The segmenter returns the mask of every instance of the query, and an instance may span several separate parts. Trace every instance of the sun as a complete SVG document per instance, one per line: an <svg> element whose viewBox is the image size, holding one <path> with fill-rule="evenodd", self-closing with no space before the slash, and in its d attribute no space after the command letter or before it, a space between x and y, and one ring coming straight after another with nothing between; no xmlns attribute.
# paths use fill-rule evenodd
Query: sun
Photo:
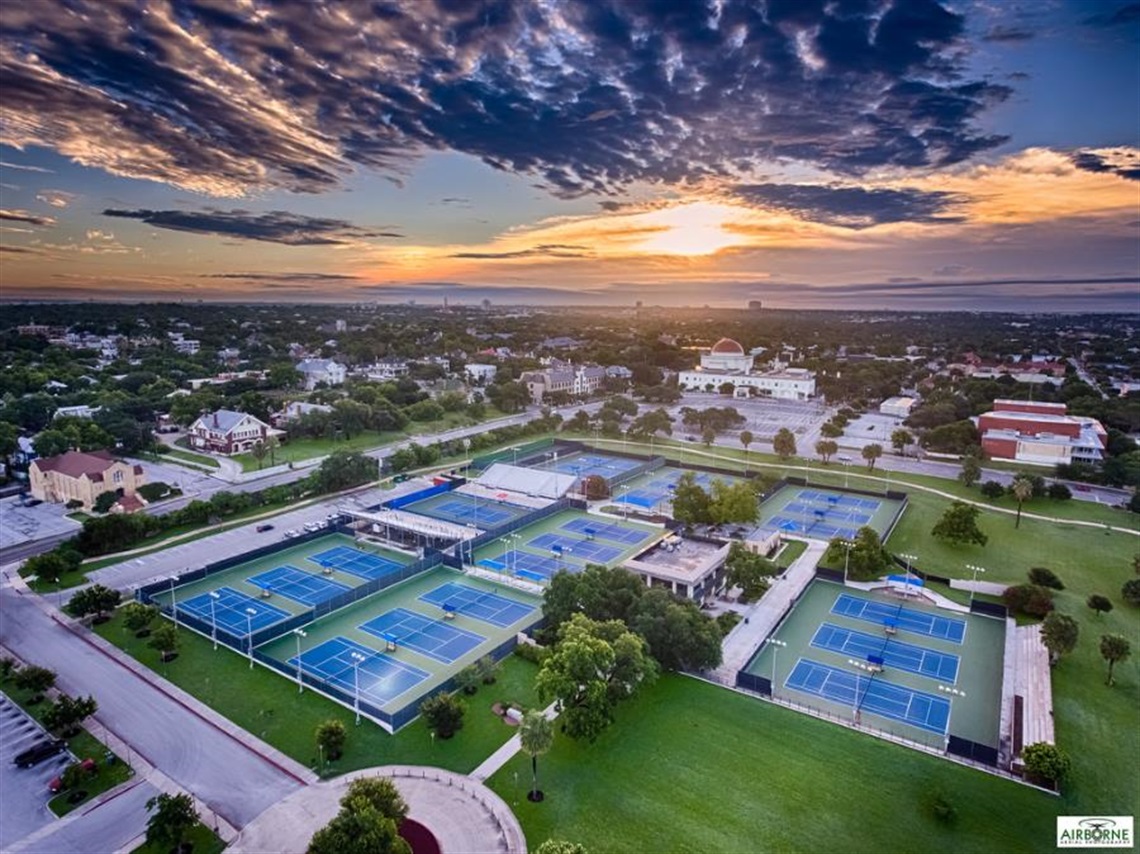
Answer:
<svg viewBox="0 0 1140 854"><path fill-rule="evenodd" d="M740 211L732 206L710 202L695 202L674 207L646 213L638 219L647 226L661 228L633 248L643 253L687 256L710 255L741 242L741 236L726 229L727 224L740 219Z"/></svg>

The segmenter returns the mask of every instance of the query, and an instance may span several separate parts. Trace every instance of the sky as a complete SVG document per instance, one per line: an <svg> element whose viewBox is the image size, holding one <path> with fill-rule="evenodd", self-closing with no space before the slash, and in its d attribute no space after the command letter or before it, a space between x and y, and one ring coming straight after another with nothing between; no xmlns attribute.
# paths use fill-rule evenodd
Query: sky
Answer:
<svg viewBox="0 0 1140 854"><path fill-rule="evenodd" d="M38 0L0 5L0 298L9 299L201 300L497 303L741 306L754 298L771 307L1088 311L1140 311L1140 2L1109 0L379 0L342 3L317 0Z"/></svg>

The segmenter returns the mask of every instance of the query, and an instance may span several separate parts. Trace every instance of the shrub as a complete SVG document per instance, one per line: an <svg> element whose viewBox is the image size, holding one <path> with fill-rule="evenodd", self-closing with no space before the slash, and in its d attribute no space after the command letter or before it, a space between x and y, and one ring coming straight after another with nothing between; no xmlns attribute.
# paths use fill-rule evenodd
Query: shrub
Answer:
<svg viewBox="0 0 1140 854"><path fill-rule="evenodd" d="M465 704L459 699L449 694L442 692L421 703L420 710L430 728L440 739L450 739L463 725L463 719L465 712Z"/></svg>
<svg viewBox="0 0 1140 854"><path fill-rule="evenodd" d="M522 659L538 665L541 665L549 653L549 648L539 645L534 645L526 643L519 643L514 650L514 654Z"/></svg>
<svg viewBox="0 0 1140 854"><path fill-rule="evenodd" d="M1048 495L1051 499L1058 500L1070 500L1072 496L1071 490L1065 484L1058 482L1054 482L1048 486Z"/></svg>
<svg viewBox="0 0 1140 854"><path fill-rule="evenodd" d="M1034 567L1029 570L1028 575L1030 583L1036 585L1060 591L1066 589L1058 576L1049 569L1044 567Z"/></svg>
<svg viewBox="0 0 1140 854"><path fill-rule="evenodd" d="M946 825L951 825L956 822L958 814L956 808L943 791L938 791L931 794L928 798L928 808L933 818L940 823Z"/></svg>
<svg viewBox="0 0 1140 854"><path fill-rule="evenodd" d="M458 672L455 677L455 683L457 688L462 690L464 694L471 695L475 694L478 688L481 678L478 668L473 665L469 665Z"/></svg>
<svg viewBox="0 0 1140 854"><path fill-rule="evenodd" d="M101 514L109 512L119 499L119 495L114 491L108 491L100 494L96 499L93 505L93 511Z"/></svg>
<svg viewBox="0 0 1140 854"><path fill-rule="evenodd" d="M346 727L340 720L330 719L320 723L315 732L316 742L326 760L335 760L341 757L347 737Z"/></svg>
<svg viewBox="0 0 1140 854"><path fill-rule="evenodd" d="M1121 591L1122 598L1128 603L1135 606L1140 606L1140 578L1134 578L1126 581L1123 585Z"/></svg>
<svg viewBox="0 0 1140 854"><path fill-rule="evenodd" d="M1005 493L1005 487L997 481L990 480L983 483L980 488L981 494L985 497L991 499L996 499L1002 497Z"/></svg>
<svg viewBox="0 0 1140 854"><path fill-rule="evenodd" d="M474 666L475 666L483 684L488 685L494 684L497 678L499 667L497 663L491 656L487 655L479 659Z"/></svg>
<svg viewBox="0 0 1140 854"><path fill-rule="evenodd" d="M1054 608L1053 595L1050 589L1033 584L1023 584L1007 588L1002 595L1003 601L1010 610L1029 616L1044 618Z"/></svg>
<svg viewBox="0 0 1140 854"><path fill-rule="evenodd" d="M1062 781L1071 769L1071 761L1066 753L1054 745L1044 742L1039 742L1025 747L1022 752L1022 757L1027 777L1032 781L1046 784L1051 786Z"/></svg>
<svg viewBox="0 0 1140 854"><path fill-rule="evenodd" d="M83 501L76 499L72 499L65 503L65 508L70 511L77 510L83 506Z"/></svg>
<svg viewBox="0 0 1140 854"><path fill-rule="evenodd" d="M714 618L722 637L727 636L736 625L742 620L742 616L738 613L734 611L727 611Z"/></svg>
<svg viewBox="0 0 1140 854"><path fill-rule="evenodd" d="M144 484L137 489L137 493L147 502L153 502L167 496L171 491L170 485L157 480L156 482Z"/></svg>

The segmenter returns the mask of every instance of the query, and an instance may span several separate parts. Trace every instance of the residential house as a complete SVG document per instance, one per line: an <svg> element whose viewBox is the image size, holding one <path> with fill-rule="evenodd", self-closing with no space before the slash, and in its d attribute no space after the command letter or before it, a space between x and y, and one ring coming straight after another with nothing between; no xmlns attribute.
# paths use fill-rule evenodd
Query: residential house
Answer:
<svg viewBox="0 0 1140 854"><path fill-rule="evenodd" d="M90 511L101 494L111 491L117 492L124 498L134 498L137 489L145 483L145 474L142 466L113 458L108 451L90 452L69 451L61 455L33 460L29 468L30 490L34 497L43 501L58 503L79 501L84 509ZM125 503L122 509L128 512L142 505L132 500Z"/></svg>
<svg viewBox="0 0 1140 854"><path fill-rule="evenodd" d="M249 414L227 410L218 410L199 417L188 429L188 442L193 448L224 455L231 455L247 452L256 444L272 436L281 437L286 433L269 425Z"/></svg>
<svg viewBox="0 0 1140 854"><path fill-rule="evenodd" d="M298 419L305 415L316 413L328 414L333 412L332 406L296 401L287 404L283 409L271 415L271 421L274 427L282 428L290 422Z"/></svg>
<svg viewBox="0 0 1140 854"><path fill-rule="evenodd" d="M464 368L466 375L474 382L483 384L493 380L497 373L497 366L492 364L482 363L469 363Z"/></svg>
<svg viewBox="0 0 1140 854"><path fill-rule="evenodd" d="M547 395L560 392L573 396L584 396L596 392L605 377L605 369L599 366L575 366L560 363L556 366L547 368L541 371L524 372L518 380L527 387L534 404L541 404Z"/></svg>
<svg viewBox="0 0 1140 854"><path fill-rule="evenodd" d="M56 410L52 417L53 421L60 418L69 417L91 419L101 410L100 406L77 405L75 406L61 407Z"/></svg>
<svg viewBox="0 0 1140 854"><path fill-rule="evenodd" d="M345 365L326 359L309 358L299 362L295 367L304 379L305 389L313 390L319 383L324 383L329 386L336 386L344 383L347 371Z"/></svg>

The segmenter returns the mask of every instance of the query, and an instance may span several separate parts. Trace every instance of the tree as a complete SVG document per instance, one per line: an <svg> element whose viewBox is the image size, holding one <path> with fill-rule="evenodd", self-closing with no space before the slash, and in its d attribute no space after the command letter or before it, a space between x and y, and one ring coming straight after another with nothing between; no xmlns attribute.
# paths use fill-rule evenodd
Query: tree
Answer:
<svg viewBox="0 0 1140 854"><path fill-rule="evenodd" d="M719 524L728 523L742 523L755 522L758 516L758 505L753 485L746 481L731 484L717 478L711 485L712 493L709 500L708 511L709 521Z"/></svg>
<svg viewBox="0 0 1140 854"><path fill-rule="evenodd" d="M1104 613L1113 611L1113 603L1106 596L1094 593L1088 596L1086 603L1088 607L1096 613L1099 618Z"/></svg>
<svg viewBox="0 0 1140 854"><path fill-rule="evenodd" d="M379 464L377 460L359 452L338 451L330 455L321 463L314 476L316 489L321 493L335 492L375 480L379 477Z"/></svg>
<svg viewBox="0 0 1140 854"><path fill-rule="evenodd" d="M815 443L815 450L825 465L829 463L830 457L838 452L838 443L830 439L821 439Z"/></svg>
<svg viewBox="0 0 1140 854"><path fill-rule="evenodd" d="M611 568L593 564L580 573L558 572L551 580L544 594L544 611L548 627L543 631L549 636L556 637L561 626L576 613L581 613L593 620L619 620L627 625L631 622L634 608L646 591L646 587L639 577L619 567Z"/></svg>
<svg viewBox="0 0 1140 854"><path fill-rule="evenodd" d="M559 640L542 665L536 681L539 696L544 701L556 699L561 712L564 731L573 738L592 741L613 721L613 710L617 702L633 695L643 685L656 678L657 665L649 653L646 642L619 621L596 622L581 614L575 614L559 629Z"/></svg>
<svg viewBox="0 0 1140 854"><path fill-rule="evenodd" d="M263 461L268 455L268 449L264 442L259 441L253 445L249 452L257 462L259 471L262 467Z"/></svg>
<svg viewBox="0 0 1140 854"><path fill-rule="evenodd" d="M1118 634L1106 634L1101 636L1099 647L1101 655L1109 663L1108 674L1106 685L1114 685L1113 674L1114 665L1129 658L1131 651L1129 640L1125 636Z"/></svg>
<svg viewBox="0 0 1140 854"><path fill-rule="evenodd" d="M519 727L520 745L523 751L532 758L532 790L528 795L528 799L533 802L541 802L544 798L543 793L539 790L537 780L537 758L549 751L552 746L554 737L554 723L539 710L531 710L524 714Z"/></svg>
<svg viewBox="0 0 1140 854"><path fill-rule="evenodd" d="M875 443L864 446L861 452L863 459L867 461L869 470L873 471L876 460L880 458L883 453L882 445Z"/></svg>
<svg viewBox="0 0 1140 854"><path fill-rule="evenodd" d="M1007 587L1001 596L1008 609L1014 612L1040 618L1047 616L1054 609L1053 592L1048 588L1032 584L1024 584Z"/></svg>
<svg viewBox="0 0 1140 854"><path fill-rule="evenodd" d="M1051 570L1045 567L1032 567L1027 573L1030 583L1057 590L1064 590L1065 586L1058 576Z"/></svg>
<svg viewBox="0 0 1140 854"><path fill-rule="evenodd" d="M1068 486L1062 483L1055 481L1048 486L1048 495L1051 499L1059 501L1066 501L1072 499L1072 493Z"/></svg>
<svg viewBox="0 0 1140 854"><path fill-rule="evenodd" d="M982 484L980 491L983 496L990 499L995 500L1001 497L1005 494L1005 488L1000 482L993 480L988 480Z"/></svg>
<svg viewBox="0 0 1140 854"><path fill-rule="evenodd" d="M164 661L170 659L177 650L180 641L176 629L172 624L163 622L158 628L153 631L149 644L151 648L158 650L162 655Z"/></svg>
<svg viewBox="0 0 1140 854"><path fill-rule="evenodd" d="M788 428L780 428L773 440L773 448L775 453L784 461L796 455L797 451L795 436Z"/></svg>
<svg viewBox="0 0 1140 854"><path fill-rule="evenodd" d="M17 670L13 679L14 683L18 688L40 695L49 690L54 686L56 679L55 671L36 665L29 665Z"/></svg>
<svg viewBox="0 0 1140 854"><path fill-rule="evenodd" d="M711 521L710 508L711 500L708 494L701 486L697 484L693 473L687 471L678 481L675 487L672 500L672 508L674 520L691 524Z"/></svg>
<svg viewBox="0 0 1140 854"><path fill-rule="evenodd" d="M1074 649L1079 637L1079 625L1073 618L1055 611L1047 615L1041 627L1040 632L1042 641L1050 653L1050 665L1057 665L1062 655L1070 652Z"/></svg>
<svg viewBox="0 0 1140 854"><path fill-rule="evenodd" d="M93 512L103 514L110 512L121 496L116 491L110 490L99 494L93 503L92 508Z"/></svg>
<svg viewBox="0 0 1140 854"><path fill-rule="evenodd" d="M962 459L962 467L958 475L958 480L967 487L971 487L980 480L982 469L981 463L978 457L973 454L966 454Z"/></svg>
<svg viewBox="0 0 1140 854"><path fill-rule="evenodd" d="M749 455L749 446L754 442L754 436L752 432L748 430L742 430L739 435L739 439L744 449L745 455L745 472L747 473L748 469Z"/></svg>
<svg viewBox="0 0 1140 854"><path fill-rule="evenodd" d="M480 673L477 667L473 665L468 665L456 673L455 678L455 684L458 690L462 690L464 694L469 695L475 694L481 681Z"/></svg>
<svg viewBox="0 0 1140 854"><path fill-rule="evenodd" d="M983 546L988 542L988 536L981 531L977 523L979 512L978 507L955 500L931 530L931 535L950 544L975 544Z"/></svg>
<svg viewBox="0 0 1140 854"><path fill-rule="evenodd" d="M275 464L275 455L281 444L280 439L275 435L269 435L263 442L264 446L269 453L271 462L271 466Z"/></svg>
<svg viewBox="0 0 1140 854"><path fill-rule="evenodd" d="M88 717L96 713L98 706L95 700L90 696L86 697L72 698L66 695L62 695L44 712L43 723L47 728L64 735L71 735L78 731L78 726Z"/></svg>
<svg viewBox="0 0 1140 854"><path fill-rule="evenodd" d="M385 779L364 778L353 782L341 801L341 809L328 825L320 829L313 835L307 850L308 854L411 854L410 845L398 835L398 824L406 815L407 806L393 784Z"/></svg>
<svg viewBox="0 0 1140 854"><path fill-rule="evenodd" d="M148 800L146 804L147 811L152 813L147 823L146 836L146 843L162 850L171 849L180 849L186 835L198 822L199 818L190 795L186 794L173 795L162 793Z"/></svg>
<svg viewBox="0 0 1140 854"><path fill-rule="evenodd" d="M695 601L677 597L662 587L647 590L635 606L628 626L646 641L650 653L664 671L713 669L721 663L722 653L720 632L713 619L702 612Z"/></svg>
<svg viewBox="0 0 1140 854"><path fill-rule="evenodd" d="M441 739L449 739L463 727L463 720L466 708L464 703L459 699L445 692L441 692L421 703L419 709L426 721L429 728Z"/></svg>
<svg viewBox="0 0 1140 854"><path fill-rule="evenodd" d="M1140 578L1133 578L1125 581L1121 589L1122 598L1129 604L1136 606L1140 605Z"/></svg>
<svg viewBox="0 0 1140 854"><path fill-rule="evenodd" d="M716 432L711 427L707 427L702 431L701 440L706 447L710 447L716 439Z"/></svg>
<svg viewBox="0 0 1140 854"><path fill-rule="evenodd" d="M73 616L80 618L93 614L100 619L109 611L117 607L121 599L121 592L99 584L76 592L69 601L67 609Z"/></svg>
<svg viewBox="0 0 1140 854"><path fill-rule="evenodd" d="M1071 761L1066 753L1052 744L1045 742L1040 742L1024 747L1021 755L1027 774L1033 779L1051 785L1061 782L1068 774L1071 768Z"/></svg>
<svg viewBox="0 0 1140 854"><path fill-rule="evenodd" d="M344 723L337 719L327 719L317 726L315 733L316 743L324 761L330 761L338 759L342 756L347 738L347 731Z"/></svg>
<svg viewBox="0 0 1140 854"><path fill-rule="evenodd" d="M160 613L157 607L136 602L131 602L123 607L122 612L123 625L128 631L140 632L146 629Z"/></svg>
<svg viewBox="0 0 1140 854"><path fill-rule="evenodd" d="M726 580L729 586L740 587L742 591L741 600L746 603L760 598L769 588L769 579L781 570L777 565L762 555L754 553L739 542L732 542L726 562L727 573Z"/></svg>
<svg viewBox="0 0 1140 854"><path fill-rule="evenodd" d="M836 439L844 435L844 428L830 421L828 421L821 426L820 433L821 436L828 439Z"/></svg>
<svg viewBox="0 0 1140 854"><path fill-rule="evenodd" d="M67 572L72 569L64 557L54 550L49 552L29 558L24 565L24 574L29 577L33 576L49 582L56 582Z"/></svg>
<svg viewBox="0 0 1140 854"><path fill-rule="evenodd" d="M353 781L340 801L342 809L357 811L367 807L375 810L383 816L399 824L407 817L409 809L399 790L391 779L384 777L364 777Z"/></svg>
<svg viewBox="0 0 1140 854"><path fill-rule="evenodd" d="M1033 482L1027 477L1023 475L1017 475L1013 480L1009 488L1009 492L1014 496L1017 502L1017 514L1015 524L1015 529L1019 528L1020 521L1023 503L1028 500L1033 496Z"/></svg>
<svg viewBox="0 0 1140 854"><path fill-rule="evenodd" d="M478 660L475 665L481 681L485 685L490 685L496 682L500 665L489 655L485 655Z"/></svg>
<svg viewBox="0 0 1140 854"><path fill-rule="evenodd" d="M914 439L913 435L907 429L899 428L891 432L891 443L896 452L902 454L909 445L913 443Z"/></svg>

